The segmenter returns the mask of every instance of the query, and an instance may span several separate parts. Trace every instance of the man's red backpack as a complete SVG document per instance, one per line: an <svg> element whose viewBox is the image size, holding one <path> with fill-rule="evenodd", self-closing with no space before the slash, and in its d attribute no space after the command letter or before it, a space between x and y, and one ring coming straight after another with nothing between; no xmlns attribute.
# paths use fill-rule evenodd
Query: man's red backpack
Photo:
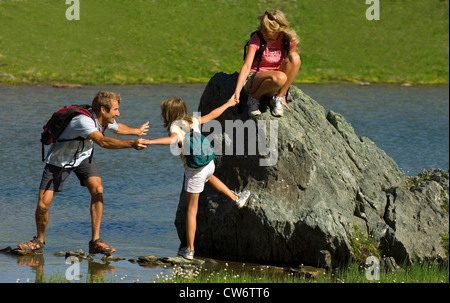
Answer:
<svg viewBox="0 0 450 303"><path fill-rule="evenodd" d="M95 119L93 115L89 110L91 107L91 105L83 104L85 105L75 105L67 106L53 113L52 117L48 121L43 127L44 131L41 133L42 153L42 162L45 158L45 153L44 146L47 145L58 142L78 140L85 140L81 137L70 139L62 139L58 140L59 137L74 117L80 114L83 114L93 119L96 124Z"/></svg>

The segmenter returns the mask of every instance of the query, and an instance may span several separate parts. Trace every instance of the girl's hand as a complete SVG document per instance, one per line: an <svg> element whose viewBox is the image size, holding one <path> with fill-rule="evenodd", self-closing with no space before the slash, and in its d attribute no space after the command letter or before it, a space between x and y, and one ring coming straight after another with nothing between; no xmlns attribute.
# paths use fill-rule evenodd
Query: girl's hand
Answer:
<svg viewBox="0 0 450 303"><path fill-rule="evenodd" d="M231 99L232 97L236 102L236 104L239 104L240 102L239 98L240 96L241 95L236 93L236 92L232 95Z"/></svg>
<svg viewBox="0 0 450 303"><path fill-rule="evenodd" d="M240 102L238 101L240 100L236 100L234 97L234 94L227 102L228 103L226 103L228 107L233 107Z"/></svg>
<svg viewBox="0 0 450 303"><path fill-rule="evenodd" d="M239 104L240 102L240 93L235 93L235 96L236 104Z"/></svg>
<svg viewBox="0 0 450 303"><path fill-rule="evenodd" d="M139 150L146 149L151 142L150 141L145 139L140 138L136 140L135 140L132 145L134 149Z"/></svg>

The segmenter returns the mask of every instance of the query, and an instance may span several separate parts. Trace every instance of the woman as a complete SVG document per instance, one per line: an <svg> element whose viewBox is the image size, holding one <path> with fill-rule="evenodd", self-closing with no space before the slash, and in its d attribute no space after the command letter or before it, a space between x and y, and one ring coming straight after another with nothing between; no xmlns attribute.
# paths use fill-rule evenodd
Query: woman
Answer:
<svg viewBox="0 0 450 303"><path fill-rule="evenodd" d="M259 110L259 101L262 96L266 95L271 97L272 114L279 117L283 115L283 104L288 108L286 101L286 95L289 88L298 72L301 62L300 57L296 50L296 46L300 41L295 31L289 28L289 24L282 12L277 10L267 11L262 15L258 16L260 23L258 31L253 34L249 41L248 51L239 75L234 95L233 95L238 103L241 89L245 88L249 96L248 100L249 116L254 117L261 114ZM261 37L268 43L262 54L261 61L255 60L255 56L261 45ZM284 52L285 44L287 44L282 42L285 35L289 40L289 51Z"/></svg>

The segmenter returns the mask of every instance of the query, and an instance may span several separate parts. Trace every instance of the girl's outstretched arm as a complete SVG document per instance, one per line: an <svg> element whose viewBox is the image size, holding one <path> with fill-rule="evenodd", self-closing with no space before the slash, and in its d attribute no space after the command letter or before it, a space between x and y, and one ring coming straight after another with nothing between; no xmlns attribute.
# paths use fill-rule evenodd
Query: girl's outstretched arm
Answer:
<svg viewBox="0 0 450 303"><path fill-rule="evenodd" d="M169 145L177 143L178 139L178 135L176 133L172 133L170 137L158 138L159 139L149 140L151 145Z"/></svg>
<svg viewBox="0 0 450 303"><path fill-rule="evenodd" d="M211 120L215 119L221 115L225 110L236 105L237 104L237 100L236 100L233 95L226 103L210 112L210 113L200 118L200 123L203 124Z"/></svg>

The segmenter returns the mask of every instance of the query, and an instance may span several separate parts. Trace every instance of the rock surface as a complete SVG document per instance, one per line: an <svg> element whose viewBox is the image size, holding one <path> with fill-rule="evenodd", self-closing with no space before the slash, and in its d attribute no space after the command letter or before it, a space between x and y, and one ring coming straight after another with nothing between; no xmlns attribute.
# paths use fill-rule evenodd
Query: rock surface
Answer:
<svg viewBox="0 0 450 303"><path fill-rule="evenodd" d="M410 262L413 258L442 260L446 255L442 246L440 234L448 234L449 215L441 206L446 197L448 204L448 172L436 169L428 174L435 176L417 182L413 187L405 187L405 178L393 159L366 137L358 137L350 124L339 113L328 111L296 87L292 85L286 98L291 110L285 110L284 118L276 118L271 115L267 99L261 99L261 113L256 122L265 122L267 127L258 130L258 136L264 139L271 156L277 155L271 166L262 166L261 160L268 160L269 155L259 146L256 154L250 152L255 138L249 135L243 143L226 130L227 123L245 122L248 127L252 122L247 115L246 96L242 93L240 106L229 109L216 120L220 122L221 132L203 127L204 134L214 141L215 149L225 150L231 146L236 155L218 155L215 160L216 168L215 175L232 190L241 191L246 189L251 191L251 197L244 208L238 210L230 200L216 192L208 185L200 196L197 219L196 254L221 259L295 266L302 264L329 268L338 266L351 260L352 254L348 239L355 236L355 226L366 235L370 235L383 255L394 257L397 263ZM238 74L219 73L211 78L202 96L198 110L204 115L224 103L233 93ZM186 208L185 195L182 188L175 223L181 243L185 244L185 224ZM270 130L277 122L278 126L275 138L275 150L270 147ZM240 144L244 144L245 155L237 155L237 148L241 148ZM239 129L235 133L252 131Z"/></svg>
<svg viewBox="0 0 450 303"><path fill-rule="evenodd" d="M130 259L129 261L133 263L138 263L139 265L144 266L148 266L153 267L159 265L181 265L179 266L188 265L201 265L205 263L205 261L200 259L195 258L192 260L188 260L182 257L158 257L154 255L150 255L146 256L140 256L135 262L134 259Z"/></svg>

